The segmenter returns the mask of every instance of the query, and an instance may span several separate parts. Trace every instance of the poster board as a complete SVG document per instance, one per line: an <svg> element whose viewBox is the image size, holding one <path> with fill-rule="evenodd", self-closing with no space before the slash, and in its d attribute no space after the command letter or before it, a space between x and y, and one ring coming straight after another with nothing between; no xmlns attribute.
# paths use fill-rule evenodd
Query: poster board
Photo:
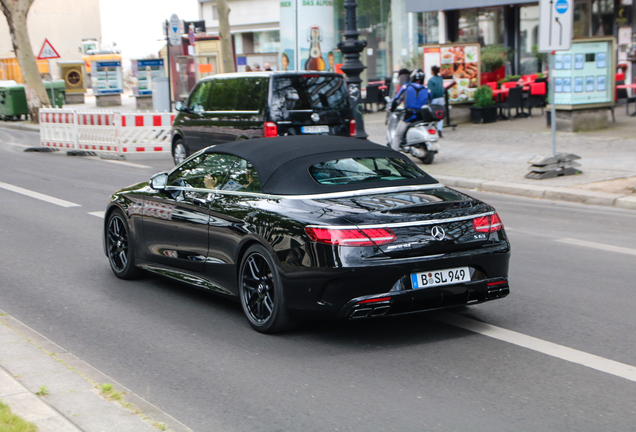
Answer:
<svg viewBox="0 0 636 432"><path fill-rule="evenodd" d="M614 105L616 60L615 59L615 47L616 41L614 37L594 37L596 38L574 39L570 51L558 51L555 56L555 65L552 75L555 81L555 104L558 110L569 110L609 106Z"/></svg>
<svg viewBox="0 0 636 432"><path fill-rule="evenodd" d="M117 94L123 93L123 77L121 61L107 60L92 60L92 88L96 95Z"/></svg>
<svg viewBox="0 0 636 432"><path fill-rule="evenodd" d="M131 60L132 68L132 75L136 80L136 84L133 88L133 94L142 96L147 95L152 95L152 82L157 78L166 76L163 59L140 59L138 60Z"/></svg>
<svg viewBox="0 0 636 432"><path fill-rule="evenodd" d="M426 75L428 81L431 75L431 67L436 66L440 67L440 75L446 82L454 81L458 84L449 91L449 102L453 104L473 102L473 97L475 90L479 87L481 62L480 59L480 45L475 43L451 43L453 44L431 45L427 45L423 47L423 69Z"/></svg>

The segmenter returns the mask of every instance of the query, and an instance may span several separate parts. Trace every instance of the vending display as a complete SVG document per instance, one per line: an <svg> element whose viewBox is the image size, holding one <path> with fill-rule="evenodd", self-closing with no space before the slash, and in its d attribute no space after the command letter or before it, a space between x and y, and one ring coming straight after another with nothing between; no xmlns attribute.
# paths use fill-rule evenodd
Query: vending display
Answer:
<svg viewBox="0 0 636 432"><path fill-rule="evenodd" d="M93 92L98 95L117 94L123 93L123 78L121 61L105 60L104 61L96 60L92 62L92 84Z"/></svg>
<svg viewBox="0 0 636 432"><path fill-rule="evenodd" d="M164 59L145 59L143 60L132 60L132 77L137 81L133 89L133 93L139 96L152 95L153 82L155 78L167 76L165 74Z"/></svg>
<svg viewBox="0 0 636 432"><path fill-rule="evenodd" d="M614 103L614 73L615 69L614 48L615 41L613 37L602 37L600 38L591 38L572 41L572 48L568 51L561 51L556 54L553 74L555 81L555 103L558 109L568 109L581 108L588 105L597 106Z"/></svg>

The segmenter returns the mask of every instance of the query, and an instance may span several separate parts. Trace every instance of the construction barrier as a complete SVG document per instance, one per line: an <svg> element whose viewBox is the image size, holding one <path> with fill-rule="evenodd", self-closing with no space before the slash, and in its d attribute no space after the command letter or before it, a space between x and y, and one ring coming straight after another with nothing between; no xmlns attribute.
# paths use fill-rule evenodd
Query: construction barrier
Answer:
<svg viewBox="0 0 636 432"><path fill-rule="evenodd" d="M72 150L113 153L119 156L132 153L149 152L171 152L171 129L175 114L171 113L120 113L104 110L77 111L72 109L42 108L40 112L40 124L41 146L61 148Z"/></svg>

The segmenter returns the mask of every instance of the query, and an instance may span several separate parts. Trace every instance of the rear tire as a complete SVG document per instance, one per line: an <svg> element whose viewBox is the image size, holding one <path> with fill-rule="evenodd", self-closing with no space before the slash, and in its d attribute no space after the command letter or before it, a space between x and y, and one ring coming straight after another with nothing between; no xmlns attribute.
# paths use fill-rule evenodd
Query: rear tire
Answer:
<svg viewBox="0 0 636 432"><path fill-rule="evenodd" d="M253 329L262 333L271 334L293 329L299 325L299 321L290 315L286 305L282 284L274 261L266 248L256 243L247 250L242 260L239 275L239 293L243 311Z"/></svg>
<svg viewBox="0 0 636 432"><path fill-rule="evenodd" d="M174 164L178 165L184 161L190 154L190 153L184 142L180 137L174 142L172 152Z"/></svg>
<svg viewBox="0 0 636 432"><path fill-rule="evenodd" d="M110 214L107 222L105 235L107 252L110 265L112 270L118 278L125 279L133 279L138 276L139 270L135 265L133 240L126 218L121 210L117 209Z"/></svg>
<svg viewBox="0 0 636 432"><path fill-rule="evenodd" d="M432 164L436 153L428 151L424 157L419 158L423 164Z"/></svg>

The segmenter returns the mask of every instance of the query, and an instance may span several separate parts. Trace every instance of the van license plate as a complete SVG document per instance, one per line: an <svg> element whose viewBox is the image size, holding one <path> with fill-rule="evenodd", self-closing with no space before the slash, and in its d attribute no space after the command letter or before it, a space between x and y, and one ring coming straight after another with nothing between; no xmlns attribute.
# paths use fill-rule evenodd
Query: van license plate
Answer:
<svg viewBox="0 0 636 432"><path fill-rule="evenodd" d="M329 127L327 126L303 126L305 127L301 127L301 132L304 134L313 134L328 133L329 131Z"/></svg>
<svg viewBox="0 0 636 432"><path fill-rule="evenodd" d="M445 285L467 282L471 280L469 268L467 267L462 267L458 268L455 268L431 271L411 274L412 285L413 289L419 289Z"/></svg>

